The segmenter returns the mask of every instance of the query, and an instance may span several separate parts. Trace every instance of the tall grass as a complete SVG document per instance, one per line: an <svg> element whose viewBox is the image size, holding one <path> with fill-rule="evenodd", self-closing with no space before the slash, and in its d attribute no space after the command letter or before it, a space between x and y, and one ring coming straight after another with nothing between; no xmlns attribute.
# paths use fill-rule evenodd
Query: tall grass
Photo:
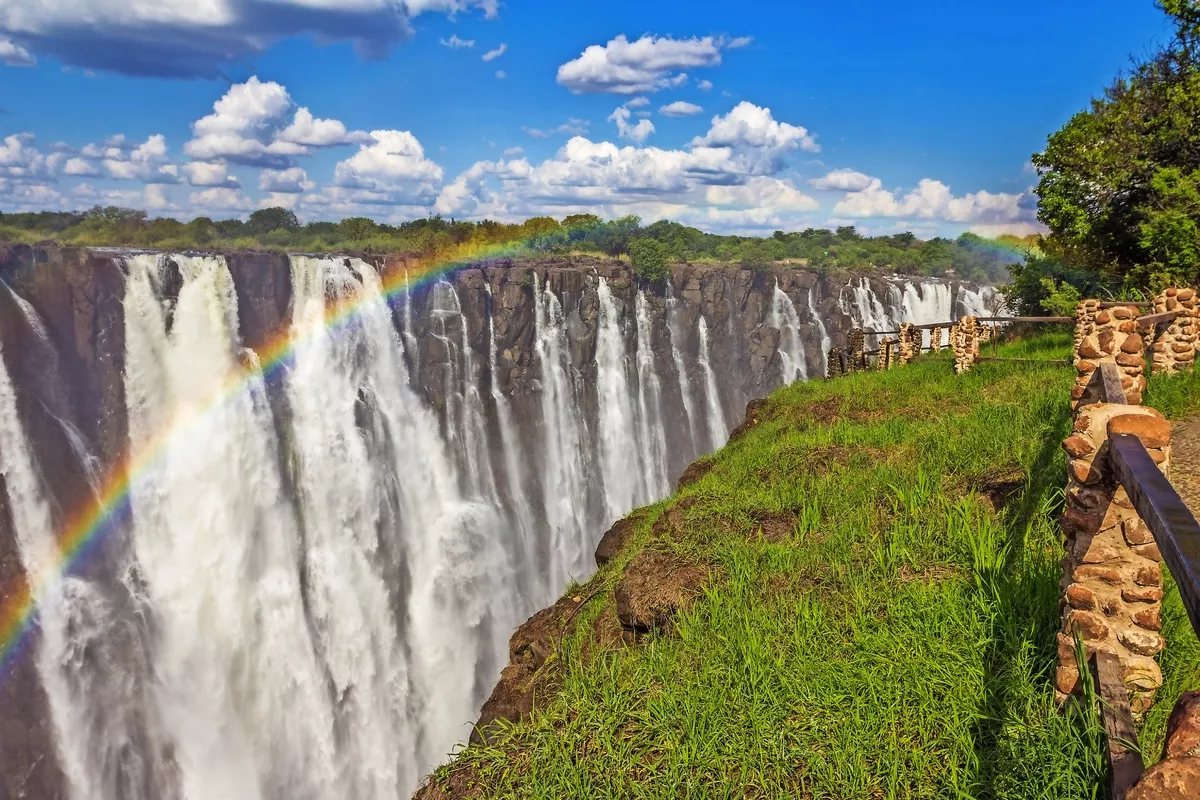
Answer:
<svg viewBox="0 0 1200 800"><path fill-rule="evenodd" d="M1059 446L1069 427L1068 394L1074 370L1059 365L983 363L967 376L955 377L946 356L922 358L905 368L785 387L771 397L764 421L712 457L713 470L671 499L647 510L626 550L584 587L599 594L578 615L578 624L548 668L560 670L561 688L527 722L508 726L492 745L466 748L435 779L474 787L475 796L546 798L796 798L920 797L1093 798L1101 796L1105 769L1100 722L1085 706L1059 711L1053 701L1061 548L1056 518L1061 511L1066 462ZM596 653L592 631L613 614L611 589L636 551L651 545L708 565L714 579L668 635L652 635ZM1032 342L999 346L1000 354L1063 359L1070 337L1054 334ZM761 536L765 519L786 520L782 537ZM670 534L652 531L664 513L675 523Z"/></svg>

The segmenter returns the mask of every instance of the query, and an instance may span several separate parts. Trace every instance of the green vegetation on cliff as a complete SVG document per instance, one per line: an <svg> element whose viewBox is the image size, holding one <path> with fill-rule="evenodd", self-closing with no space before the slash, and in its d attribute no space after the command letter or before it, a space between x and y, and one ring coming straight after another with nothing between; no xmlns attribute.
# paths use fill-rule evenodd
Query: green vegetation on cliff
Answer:
<svg viewBox="0 0 1200 800"><path fill-rule="evenodd" d="M397 252L452 259L472 257L472 251L495 246L508 247L515 256L545 253L590 252L660 261L710 261L741 264L754 269L768 268L781 259L822 271L889 271L920 275L953 275L973 281L1007 281L1010 266L1022 260L1021 246L1032 242L1009 237L992 240L968 233L953 240L936 238L923 241L908 233L863 238L852 225L832 230L810 228L800 232L777 231L768 238L710 234L666 220L643 226L638 218L630 216L606 222L593 215L573 215L560 220L537 216L518 224L458 221L434 217L390 225L359 217L301 224L293 213L280 207L254 211L247 220L198 218L185 223L171 218L147 219L145 212L114 207L98 207L86 212L53 212L0 214L0 240L29 243L53 239L61 244L140 247L172 250L262 248L303 252Z"/></svg>
<svg viewBox="0 0 1200 800"><path fill-rule="evenodd" d="M488 742L471 745L432 778L421 798L618 798L1097 797L1103 794L1102 730L1092 712L1053 705L1062 552L1058 525L1066 463L1060 444L1069 428L1068 391L1075 373L1062 365L981 363L967 376L955 377L944 354L891 371L789 385L750 409L750 419L724 449L690 468L677 495L616 525L600 546L610 560L590 579L517 631L511 664L484 713L535 709L521 721L486 725ZM1161 746L1162 715L1183 687L1200 685L1200 651L1174 594L1164 604L1167 685L1144 733L1148 753ZM1061 332L1000 346L1000 354L1053 360L1070 352L1070 336ZM1150 391L1175 411L1185 410L1183 379L1153 381Z"/></svg>

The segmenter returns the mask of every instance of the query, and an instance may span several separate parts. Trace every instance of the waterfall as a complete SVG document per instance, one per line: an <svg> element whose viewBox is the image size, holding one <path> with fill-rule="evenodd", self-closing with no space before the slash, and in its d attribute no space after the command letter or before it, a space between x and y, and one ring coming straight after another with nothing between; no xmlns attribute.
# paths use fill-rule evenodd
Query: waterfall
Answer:
<svg viewBox="0 0 1200 800"><path fill-rule="evenodd" d="M666 289L666 302L667 326L673 362L678 378L681 395L681 400L688 425L690 449L689 457L693 457L699 453L699 443L696 424L696 416L688 372L688 368L679 345L678 318L678 301L675 297L669 282Z"/></svg>
<svg viewBox="0 0 1200 800"><path fill-rule="evenodd" d="M958 291L957 304L961 310L962 315L981 317L992 316L997 294L994 287L986 286L975 289L961 284Z"/></svg>
<svg viewBox="0 0 1200 800"><path fill-rule="evenodd" d="M500 389L497 366L497 346L495 326L495 307L491 304L492 292L490 284L484 284L489 300L488 330L489 342L489 375L490 393L496 412L500 448L503 456L508 492L508 504L515 528L520 540L519 583L524 595L531 595L535 604L550 596L545 573L537 567L547 562L552 555L538 543L539 525L527 492L526 484L527 478L519 449L521 445L509 400Z"/></svg>
<svg viewBox="0 0 1200 800"><path fill-rule="evenodd" d="M631 389L627 370L624 335L616 303L606 280L601 276L597 291L599 310L596 350L601 469L604 485L604 497L609 520L614 521L636 506L640 494L638 485L645 470L637 444L633 437L635 431Z"/></svg>
<svg viewBox="0 0 1200 800"><path fill-rule="evenodd" d="M447 434L455 451L456 461L464 479L464 491L472 497L488 499L496 496L495 478L491 468L483 405L479 390L480 377L475 365L469 341L468 323L454 285L443 279L434 285L430 312L434 322L432 334L443 346L448 355L443 371L442 395L447 405ZM450 322L458 326L456 340Z"/></svg>
<svg viewBox="0 0 1200 800"><path fill-rule="evenodd" d="M722 410L716 377L710 363L708 329L706 319L701 315L698 322L698 333L700 350L699 358L705 381L705 396L707 407L707 418L710 446L713 451L724 444L729 435Z"/></svg>
<svg viewBox="0 0 1200 800"><path fill-rule="evenodd" d="M808 308L821 341L821 346L822 368L819 375L825 375L828 369L828 355L832 345L831 338L825 325L818 312L816 302L814 296L814 288L810 287L808 291Z"/></svg>
<svg viewBox="0 0 1200 800"><path fill-rule="evenodd" d="M589 541L587 506L583 499L590 496L583 463L584 443L574 390L563 307L547 284L539 289L538 275L534 272L535 320L535 351L541 374L541 402L544 461L541 466L543 507L550 534L550 552L554 556L549 566L551 587L564 586L567 581L588 571Z"/></svg>
<svg viewBox="0 0 1200 800"><path fill-rule="evenodd" d="M795 306L776 280L773 296L771 315L771 325L780 331L779 353L782 361L784 383L789 384L797 380L807 378L806 360L803 342L800 332L800 322Z"/></svg>
<svg viewBox="0 0 1200 800"><path fill-rule="evenodd" d="M260 311L262 296L237 297L238 265L217 256L127 254L123 295L123 391L130 460L129 514L114 516L105 544L86 563L61 575L56 528L71 490L99 492L114 479L91 451L96 429L68 399L71 377L58 367L63 325L14 293L22 338L0 350L0 473L22 565L39 594L40 637L32 657L47 695L59 762L74 800L326 800L394 800L407 794L469 731L507 658L507 641L518 623L594 570L593 550L605 527L639 505L655 502L670 492L670 471L726 442L740 393L774 379L750 354L747 332L764 323L778 327L784 380L800 380L818 367L805 351L820 339L824 359L839 324L821 319L813 286L804 312L777 282L768 303L765 288L707 276L698 296L625 289L594 272L553 266L515 273L467 271L416 287L403 273L403 310L389 307L385 283L374 266L359 258L290 256L292 311L282 324L290 346L267 363L244 345L239 308ZM945 322L957 306L982 313L995 298L990 287L952 291L946 282L889 278L882 300L867 279L855 278L837 295L837 305L863 327L892 330L898 321ZM43 471L63 457L79 461L66 478ZM51 444L26 438L16 401L30 431L50 430ZM757 295L734 309L737 285Z"/></svg>
<svg viewBox="0 0 1200 800"><path fill-rule="evenodd" d="M341 703L339 720L359 797L393 797L408 790L463 732L463 724L474 715L504 657L507 636L515 622L512 574L496 509L462 497L455 468L438 435L434 416L413 393L378 275L364 261L294 257L296 362L289 380L289 399L294 403L302 505L308 542L309 601L318 645ZM356 303L356 316L337 330L327 327L325 302L330 298Z"/></svg>
<svg viewBox="0 0 1200 800"><path fill-rule="evenodd" d="M869 278L863 277L856 282L852 281L844 287L839 298L839 304L843 312L851 316L855 327L877 331L894 330L887 310L871 288ZM868 344L874 344L877 337L867 336ZM850 290L851 300L847 302L846 289Z"/></svg>
<svg viewBox="0 0 1200 800"><path fill-rule="evenodd" d="M636 295L635 306L637 334L636 349L638 384L638 410L639 436L645 459L645 466L643 470L644 490L641 496L642 502L652 502L671 493L667 469L667 450L666 433L662 411L661 383L657 373L653 348L652 323L650 305L643 290L639 290Z"/></svg>
<svg viewBox="0 0 1200 800"><path fill-rule="evenodd" d="M261 377L243 365L232 280L221 257L173 257L184 281L170 319L160 291L166 266L158 256L130 257L126 297L126 389L131 445L135 460L144 452L156 457L135 477L132 488L135 551L160 634L153 653L159 713L173 746L184 797L328 798L340 783L340 766L334 755L333 709L325 690L325 678L309 639L296 564L299 560L298 531L278 470L273 427Z"/></svg>
<svg viewBox="0 0 1200 800"><path fill-rule="evenodd" d="M412 310L413 295L408 271L405 267L404 274L405 278L403 324L403 334L413 371L417 372L420 368L420 357L419 344L414 333Z"/></svg>

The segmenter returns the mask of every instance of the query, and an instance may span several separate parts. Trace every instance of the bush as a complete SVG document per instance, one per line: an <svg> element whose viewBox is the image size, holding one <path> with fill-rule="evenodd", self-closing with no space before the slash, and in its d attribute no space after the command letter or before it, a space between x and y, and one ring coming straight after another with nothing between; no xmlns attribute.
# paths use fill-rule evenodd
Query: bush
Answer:
<svg viewBox="0 0 1200 800"><path fill-rule="evenodd" d="M632 240L629 244L628 248L635 275L645 281L651 283L661 282L668 276L667 263L667 249L662 243L654 239L642 237Z"/></svg>

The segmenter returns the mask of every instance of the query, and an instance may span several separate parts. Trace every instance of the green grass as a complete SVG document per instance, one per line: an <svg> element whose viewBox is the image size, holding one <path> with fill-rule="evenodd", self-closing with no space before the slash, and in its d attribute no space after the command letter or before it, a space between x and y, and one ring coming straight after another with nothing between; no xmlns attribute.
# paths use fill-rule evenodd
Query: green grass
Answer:
<svg viewBox="0 0 1200 800"><path fill-rule="evenodd" d="M1102 731L1093 712L1055 708L1052 689L1062 553L1056 519L1061 510L1066 461L1059 445L1069 428L1068 394L1074 372L1066 366L988 363L956 378L944 353L886 373L868 373L786 387L771 396L764 420L712 457L713 470L669 500L646 510L625 552L574 593L587 597L574 629L544 668L557 671L559 687L525 723L506 726L492 745L466 747L435 779L474 787L470 796L540 798L928 798L969 797L1090 798L1103 796ZM588 641L613 618L612 590L635 553L650 546L706 567L714 578L670 633L601 648ZM998 347L1000 356L1064 358L1071 336L1058 333ZM773 541L757 534L765 520L787 523ZM651 530L665 513L674 521L674 534ZM999 512L983 495L1008 489ZM1173 641L1164 660L1171 682L1175 675Z"/></svg>

